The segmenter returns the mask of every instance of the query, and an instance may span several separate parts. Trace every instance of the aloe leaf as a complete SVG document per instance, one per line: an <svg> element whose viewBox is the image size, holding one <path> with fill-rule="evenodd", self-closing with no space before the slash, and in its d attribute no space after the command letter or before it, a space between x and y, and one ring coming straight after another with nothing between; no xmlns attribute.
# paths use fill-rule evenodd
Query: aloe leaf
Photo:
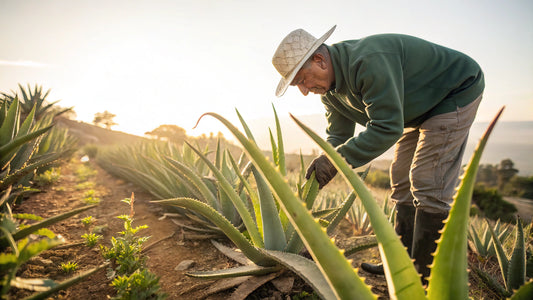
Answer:
<svg viewBox="0 0 533 300"><path fill-rule="evenodd" d="M364 238L364 242L360 243L357 243L357 245L348 247L344 250L344 255L347 257L355 253L371 248L378 246L378 244L377 239L373 236L364 236L360 238Z"/></svg>
<svg viewBox="0 0 533 300"><path fill-rule="evenodd" d="M247 265L228 269L217 270L211 271L197 271L187 272L186 275L193 277L208 279L218 279L223 278L244 276L253 275L262 275L270 273L275 272L281 269L281 266L264 267L256 265Z"/></svg>
<svg viewBox="0 0 533 300"><path fill-rule="evenodd" d="M467 248L467 234L472 195L480 159L489 136L503 110L503 106L492 121L480 140L474 153L465 171L464 175L454 199L447 221L445 221L444 229L437 247L430 276L427 295L429 299L464 299L468 298Z"/></svg>
<svg viewBox="0 0 533 300"><path fill-rule="evenodd" d="M318 182L315 177L315 172L313 171L309 179L305 183L303 187L302 195L302 199L305 201L307 209L311 210L313 207L314 202L319 192L319 186Z"/></svg>
<svg viewBox="0 0 533 300"><path fill-rule="evenodd" d="M496 252L499 264L503 279L505 285L509 291L511 290L509 287L508 283L508 279L509 261L504 250L502 245L496 234L492 228L487 220L488 229L492 237Z"/></svg>
<svg viewBox="0 0 533 300"><path fill-rule="evenodd" d="M473 225L472 227L472 224L469 233L470 238L473 242L475 246L475 248L479 255L484 256L486 256L486 253L485 253L483 244L480 239Z"/></svg>
<svg viewBox="0 0 533 300"><path fill-rule="evenodd" d="M88 205L65 213L48 218L17 231L13 235L14 240L19 240L26 237L30 234L40 229L51 225L66 219L70 217L92 208L96 207L98 205ZM6 241L1 238L0 243L2 244Z"/></svg>
<svg viewBox="0 0 533 300"><path fill-rule="evenodd" d="M196 212L202 215L208 219L220 229L248 258L256 264L262 266L271 266L275 264L274 262L256 249L245 236L222 215L206 204L195 199L185 198L176 198L172 199L168 199L155 201L150 201L153 203L182 207Z"/></svg>
<svg viewBox="0 0 533 300"><path fill-rule="evenodd" d="M45 238L34 242L28 242L28 238L18 242L19 252L20 250L17 260L19 266L26 262L31 258L46 250L50 249L62 243L60 239L56 238L52 239Z"/></svg>
<svg viewBox="0 0 533 300"><path fill-rule="evenodd" d="M525 283L526 273L526 259L524 237L523 227L520 218L518 218L516 228L517 232L514 247L513 253L509 263L509 267L507 271L508 287L509 291L517 289Z"/></svg>
<svg viewBox="0 0 533 300"><path fill-rule="evenodd" d="M528 282L520 287L511 297L510 300L528 300L533 299L533 279Z"/></svg>
<svg viewBox="0 0 533 300"><path fill-rule="evenodd" d="M315 141L326 154L330 160L335 166L339 172L353 188L359 197L368 214L379 244L379 248L384 267L386 279L389 284L389 294L393 297L400 299L424 299L424 292L419 277L412 262L399 238L391 225L379 206L375 201L371 193L364 184L358 174L355 173L342 157L332 146L293 116L291 116L298 126L303 130Z"/></svg>
<svg viewBox="0 0 533 300"><path fill-rule="evenodd" d="M19 103L18 99L14 99L14 100L10 105L6 115L3 121L0 125L0 145L4 145L10 141L15 137L16 132L18 128L19 116L20 115L19 110ZM0 155L0 157L2 156L4 155Z"/></svg>
<svg viewBox="0 0 533 300"><path fill-rule="evenodd" d="M256 144L255 138L254 137L252 133L247 124L237 109L236 108L236 112L245 132L247 137L255 144ZM199 122L200 118L198 121Z"/></svg>
<svg viewBox="0 0 533 300"><path fill-rule="evenodd" d="M266 249L275 250L281 250L285 248L286 244L286 238L276 205L275 201L269 188L262 175L258 172L256 168L252 168L256 183L259 196L260 206L261 210L264 245Z"/></svg>
<svg viewBox="0 0 533 300"><path fill-rule="evenodd" d="M239 196L235 191L233 187L227 180L222 173L218 170L216 166L212 163L203 155L195 148L189 145L196 154L203 159L206 164L211 170L217 179L223 190L233 204L236 209L241 217L245 226L249 233L253 243L258 247L263 247L264 245L263 241L260 235L256 225L250 213L242 200Z"/></svg>
<svg viewBox="0 0 533 300"><path fill-rule="evenodd" d="M327 228L327 232L329 236L332 234L336 227L340 222L346 215L348 211L352 206L356 198L356 194L352 191L348 196L346 200L341 205L340 209L338 209L333 219L330 223Z"/></svg>
<svg viewBox="0 0 533 300"><path fill-rule="evenodd" d="M199 190L205 201L208 204L216 210L220 212L220 206L215 196L211 192L207 185L203 182L201 177L197 175L197 174L184 164L169 157L165 157L166 160L181 173L185 177ZM193 147L190 145L189 143L189 147Z"/></svg>
<svg viewBox="0 0 533 300"><path fill-rule="evenodd" d="M299 255L291 253L269 250L263 250L263 252L289 269L307 282L322 299L336 299L336 296L328 282L318 267L313 261Z"/></svg>
<svg viewBox="0 0 533 300"><path fill-rule="evenodd" d="M230 155L230 161L235 171L245 188L251 200L254 212L256 223L257 228L262 239L263 237L263 228L261 212L259 199L257 194L250 184L239 171L239 169L233 158ZM248 171L248 166L244 169ZM253 169L253 165L249 165L252 167Z"/></svg>
<svg viewBox="0 0 533 300"><path fill-rule="evenodd" d="M282 175L283 176L287 176L285 161L284 145L280 123L276 110L273 104L272 105L272 106L274 113L276 127L277 137L277 149L278 155L277 164Z"/></svg>
<svg viewBox="0 0 533 300"><path fill-rule="evenodd" d="M25 135L19 136L10 141L6 143L2 143L2 145L0 148L0 157L3 157L2 158L12 151L24 144L30 141L43 134L52 128L52 126L48 126L48 127L43 128L27 134Z"/></svg>
<svg viewBox="0 0 533 300"><path fill-rule="evenodd" d="M233 134L241 144L258 169L267 181L270 187L276 194L280 205L287 215L290 221L297 230L305 244L329 283L332 285L337 297L344 299L375 299L376 297L369 288L357 274L351 265L339 250L329 238L320 225L313 218L302 202L296 196L291 189L286 180L266 158L257 145L248 139L234 126L228 121L219 115L214 113L205 113L202 117L208 115L217 119L223 123Z"/></svg>
<svg viewBox="0 0 533 300"><path fill-rule="evenodd" d="M60 283L52 287L48 290L44 292L39 293L32 295L29 297L25 298L25 300L30 300L45 299L51 295L61 290L68 288L81 281L85 279L96 272L107 267L110 263L104 263L104 264L79 274Z"/></svg>
<svg viewBox="0 0 533 300"><path fill-rule="evenodd" d="M16 277L10 281L11 287L15 287L19 289L24 289L34 291L46 291L56 286L58 284L54 280L45 278L26 278Z"/></svg>
<svg viewBox="0 0 533 300"><path fill-rule="evenodd" d="M252 263L241 251L237 251L234 249L226 246L214 240L211 240L211 243L222 253L229 258L243 265L249 265Z"/></svg>

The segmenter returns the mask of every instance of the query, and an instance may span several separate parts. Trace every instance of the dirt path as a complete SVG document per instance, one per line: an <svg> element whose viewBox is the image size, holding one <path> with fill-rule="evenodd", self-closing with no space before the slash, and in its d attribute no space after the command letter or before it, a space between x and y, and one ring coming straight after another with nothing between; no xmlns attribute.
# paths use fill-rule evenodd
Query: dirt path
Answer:
<svg viewBox="0 0 533 300"><path fill-rule="evenodd" d="M79 188L79 177L75 175L75 171L82 163L73 161L61 167L61 179L53 186L42 188L43 192L35 194L14 209L15 213L31 213L44 217L49 217L79 207L86 205L83 201L85 193L90 189L95 190L97 196L101 201L97 207L54 225L49 229L65 238L65 246L46 251L39 257L24 265L17 276L39 278L46 277L61 281L71 276L65 274L59 267L61 263L76 262L80 272L96 267L104 262L98 246L90 248L82 244L81 235L90 231L81 224L81 218L91 216L97 220L91 227L104 237L100 243L109 247L111 236L117 237L119 231L123 230L123 221L116 216L129 213L129 206L120 200L130 198L133 191L135 198L135 213L133 226L148 225L148 229L141 230L138 235L151 237L144 245L145 253L148 257L147 266L150 271L160 277L161 290L167 294L169 299L228 299L231 290L206 296L206 290L214 285L215 281L192 278L185 275L183 270L176 269L179 263L186 260L193 260L192 270L212 270L229 268L237 264L224 256L206 239L191 239L168 217L162 218L164 212L161 206L149 203L152 197L135 186L112 176L91 162L90 167L96 170L97 174L88 178L85 182L95 182L93 187ZM54 296L53 299L107 299L115 295L114 288L110 286L110 280L106 277L106 273L103 269L86 280ZM381 295L380 299L386 299L387 292L384 277L361 274L373 288L374 293ZM271 293L276 288L267 284L247 299L285 299L291 294ZM353 266L358 266L362 260L377 261L377 249L371 249L357 256L349 257L355 261ZM18 299L28 296L30 292L11 288L11 298ZM348 226L344 226L340 229L347 233L351 230Z"/></svg>

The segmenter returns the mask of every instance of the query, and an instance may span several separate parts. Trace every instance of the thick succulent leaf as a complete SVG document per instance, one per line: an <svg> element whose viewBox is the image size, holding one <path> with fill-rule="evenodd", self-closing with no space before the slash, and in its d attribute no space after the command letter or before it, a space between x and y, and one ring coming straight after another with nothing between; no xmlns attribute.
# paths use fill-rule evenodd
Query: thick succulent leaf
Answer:
<svg viewBox="0 0 533 300"><path fill-rule="evenodd" d="M56 286L58 284L54 280L45 278L25 278L17 277L11 280L11 286L21 289L24 289L34 291L46 291Z"/></svg>
<svg viewBox="0 0 533 300"><path fill-rule="evenodd" d="M218 270L210 271L197 271L187 272L186 275L193 277L208 279L218 279L223 278L244 276L253 275L262 275L274 272L280 270L280 266L264 267L256 265L248 265L227 269Z"/></svg>
<svg viewBox="0 0 533 300"><path fill-rule="evenodd" d="M263 233L264 247L271 250L283 250L286 245L286 238L275 201L269 188L266 182L262 176L255 167L252 171L254 175L258 191L260 204Z"/></svg>
<svg viewBox="0 0 533 300"><path fill-rule="evenodd" d="M232 156L230 156L230 161L235 171L244 187L248 193L252 206L254 213L256 225L262 239L263 237L263 226L261 212L260 207L259 196L253 188L248 180L246 180L245 176L239 172L239 169ZM250 162L250 168L246 167L244 171L250 170L251 172L253 166Z"/></svg>
<svg viewBox="0 0 533 300"><path fill-rule="evenodd" d="M45 238L40 240L32 242L27 242L27 239L18 242L18 246L19 250L18 261L18 266L26 262L31 258L37 255L43 251L50 249L62 243L62 240L57 238L51 239Z"/></svg>
<svg viewBox="0 0 533 300"><path fill-rule="evenodd" d="M419 277L412 262L399 238L380 207L373 198L372 194L364 184L359 175L355 173L342 157L333 147L301 122L291 115L294 120L321 148L335 166L339 172L353 188L359 197L369 216L375 233L379 243L379 248L384 267L389 289L389 293L393 298L404 299L424 299L424 292Z"/></svg>
<svg viewBox="0 0 533 300"><path fill-rule="evenodd" d="M222 122L235 136L266 180L272 191L276 193L276 197L281 207L287 215L290 221L297 230L305 244L321 270L333 288L338 298L345 299L375 299L376 297L369 288L357 274L351 265L339 250L329 238L320 225L311 215L304 205L291 189L286 180L272 164L267 160L262 151L258 148L256 144L247 139L239 130L228 121L219 115L214 113L206 113L202 117L206 115L212 116Z"/></svg>
<svg viewBox="0 0 533 300"><path fill-rule="evenodd" d="M43 292L32 295L29 297L25 298L25 300L29 300L46 299L50 296L57 292L68 288L79 282L84 280L91 275L103 269L109 265L109 263L104 263L104 264L74 276L58 284L56 284L49 289Z"/></svg>
<svg viewBox="0 0 533 300"><path fill-rule="evenodd" d="M193 170L183 163L176 160L167 156L165 159L175 168L197 188L200 192L202 196L204 201L216 210L220 211L221 207L216 198L211 192L209 188L198 174L196 174Z"/></svg>
<svg viewBox="0 0 533 300"><path fill-rule="evenodd" d="M247 137L255 144L256 144L255 138L254 137L246 122L245 121L242 116L236 108L236 112L245 132ZM199 123L199 120L198 121Z"/></svg>
<svg viewBox="0 0 533 300"><path fill-rule="evenodd" d="M488 228L487 228L492 235L493 243L494 243L497 256L500 268L504 281L504 283L508 290L510 290L508 283L508 279L509 261L501 243L493 229L487 219L487 222Z"/></svg>
<svg viewBox="0 0 533 300"><path fill-rule="evenodd" d="M511 290L515 290L525 283L526 273L526 249L524 239L524 235L522 223L518 217L516 228L516 238L512 255L509 264L507 279L508 279L508 288L511 292Z"/></svg>
<svg viewBox="0 0 533 300"><path fill-rule="evenodd" d="M29 235L42 228L44 228L61 221L80 213L89 209L96 207L98 205L88 205L74 210L45 219L15 232L12 237L16 240L19 240L28 236ZM4 244L5 240L1 238L0 244Z"/></svg>
<svg viewBox="0 0 533 300"><path fill-rule="evenodd" d="M10 105L2 124L0 124L0 145L5 145L15 137L18 127L20 113L19 112L19 102L16 98ZM5 102L4 105L8 105Z"/></svg>
<svg viewBox="0 0 533 300"><path fill-rule="evenodd" d="M252 217L245 204L236 192L234 188L230 183L214 164L209 161L206 157L195 148L191 145L189 145L193 151L195 151L198 156L201 157L214 174L226 195L237 210L242 219L249 234L255 246L259 247L263 247L264 245L263 241L260 235L257 227Z"/></svg>
<svg viewBox="0 0 533 300"><path fill-rule="evenodd" d="M262 251L289 269L307 282L322 299L336 299L336 296L328 282L316 264L311 260L299 255L290 253L270 250L264 250Z"/></svg>
<svg viewBox="0 0 533 300"><path fill-rule="evenodd" d="M533 279L530 280L530 281L523 285L514 293L510 299L511 300L528 300L533 299Z"/></svg>
<svg viewBox="0 0 533 300"><path fill-rule="evenodd" d="M195 199L185 198L176 198L174 199L169 199L154 201L150 201L153 203L182 207L196 212L202 215L208 219L220 229L243 253L247 257L256 264L262 266L272 266L276 263L257 250L248 239L223 216L208 205Z"/></svg>
<svg viewBox="0 0 533 300"><path fill-rule="evenodd" d="M352 191L341 205L334 216L333 221L332 219L327 228L327 230L328 235L332 234L336 227L340 222L346 215L349 210L352 206L356 198L356 194Z"/></svg>
<svg viewBox="0 0 533 300"><path fill-rule="evenodd" d="M284 145L283 141L282 132L279 119L277 113L273 104L272 105L272 106L274 113L276 127L277 137L277 151L278 153L276 163L283 177L287 175L285 160Z"/></svg>
<svg viewBox="0 0 533 300"><path fill-rule="evenodd" d="M497 114L483 135L465 171L465 173L454 199L447 221L445 221L443 232L439 241L434 259L428 286L428 299L464 299L468 298L468 294L467 251L467 234L472 195L474 187L479 163L481 156L490 134L503 110L503 107Z"/></svg>
<svg viewBox="0 0 533 300"><path fill-rule="evenodd" d="M224 245L220 243L215 240L211 240L212 243L218 250L229 258L243 265L249 265L253 263L240 251L236 251L236 249L231 248Z"/></svg>

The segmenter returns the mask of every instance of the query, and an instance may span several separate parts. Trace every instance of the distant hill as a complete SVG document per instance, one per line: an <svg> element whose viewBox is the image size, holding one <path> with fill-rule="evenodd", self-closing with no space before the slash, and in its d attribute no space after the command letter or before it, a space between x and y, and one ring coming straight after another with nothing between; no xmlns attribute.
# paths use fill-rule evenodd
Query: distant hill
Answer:
<svg viewBox="0 0 533 300"><path fill-rule="evenodd" d="M481 159L481 163L486 164L497 164L502 160L508 158L512 160L515 164L515 168L519 170L519 175L524 176L529 176L533 175L533 121L527 122L499 122L496 126L491 136ZM309 137L288 117L280 117L280 122L284 138L284 144L287 153L299 153L301 149L304 154L318 153L319 149ZM264 149L270 148L270 140L268 128L275 129L275 122L273 118L265 118L248 121L248 124L258 143ZM463 163L467 163L477 144L483 133L488 125L488 122L476 122L472 126ZM313 115L297 116L297 118L316 132L316 133L325 138L326 121L324 116L320 114ZM394 150L390 149L376 160L391 160ZM362 126L356 126L356 132L360 132L364 129Z"/></svg>

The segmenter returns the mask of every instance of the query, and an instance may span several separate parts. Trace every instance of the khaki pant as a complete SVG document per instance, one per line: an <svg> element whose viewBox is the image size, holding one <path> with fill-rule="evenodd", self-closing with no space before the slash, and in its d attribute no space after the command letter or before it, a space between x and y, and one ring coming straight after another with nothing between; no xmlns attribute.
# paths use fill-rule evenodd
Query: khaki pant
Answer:
<svg viewBox="0 0 533 300"><path fill-rule="evenodd" d="M399 205L412 205L425 211L431 213L447 212L450 208L458 181L463 156L470 128L475 117L482 95L480 95L476 100L464 107L458 107L456 111L435 116L422 123L418 128L405 128L402 136L396 144L393 161L391 165L390 173L392 192L391 199Z"/></svg>

